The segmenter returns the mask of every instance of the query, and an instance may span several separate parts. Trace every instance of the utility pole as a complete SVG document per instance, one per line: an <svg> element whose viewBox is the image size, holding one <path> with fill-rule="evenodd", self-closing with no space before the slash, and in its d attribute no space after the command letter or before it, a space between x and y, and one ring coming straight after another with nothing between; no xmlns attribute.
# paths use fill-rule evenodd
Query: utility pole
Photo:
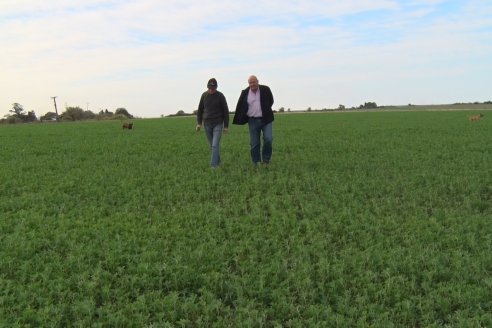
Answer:
<svg viewBox="0 0 492 328"><path fill-rule="evenodd" d="M57 96L53 96L55 97L50 97L54 100L54 104L56 116L56 119L58 122L59 118L57 108L56 100Z"/></svg>

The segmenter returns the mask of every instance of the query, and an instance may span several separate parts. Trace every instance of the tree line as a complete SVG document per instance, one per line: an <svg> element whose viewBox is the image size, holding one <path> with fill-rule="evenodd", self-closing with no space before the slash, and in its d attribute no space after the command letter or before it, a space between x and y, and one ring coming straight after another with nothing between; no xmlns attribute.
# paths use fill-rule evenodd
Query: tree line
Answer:
<svg viewBox="0 0 492 328"><path fill-rule="evenodd" d="M0 120L0 123L8 123L12 124L17 123L27 123L39 121L43 122L62 121L100 120L115 119L131 119L135 117L124 108L117 108L115 112L109 111L108 109L102 110L96 114L89 110L84 110L80 107L66 107L65 111L58 115L54 112L49 112L38 118L34 111L26 111L22 105L18 103L14 103L11 110L9 112L4 118Z"/></svg>

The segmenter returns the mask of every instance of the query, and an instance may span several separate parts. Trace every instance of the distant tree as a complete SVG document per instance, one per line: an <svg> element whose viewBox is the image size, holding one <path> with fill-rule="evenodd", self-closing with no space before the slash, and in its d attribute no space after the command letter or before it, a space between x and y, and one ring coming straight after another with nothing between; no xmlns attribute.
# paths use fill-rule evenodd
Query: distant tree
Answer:
<svg viewBox="0 0 492 328"><path fill-rule="evenodd" d="M179 110L176 114L176 116L184 116L185 114L186 113L182 110Z"/></svg>
<svg viewBox="0 0 492 328"><path fill-rule="evenodd" d="M107 109L103 110L100 110L96 117L98 119L111 119L115 118L114 115L115 114ZM126 116L117 116L119 117L126 118Z"/></svg>
<svg viewBox="0 0 492 328"><path fill-rule="evenodd" d="M37 119L36 115L34 111L28 111L27 115L26 116L26 121L29 122L33 122L37 121Z"/></svg>
<svg viewBox="0 0 492 328"><path fill-rule="evenodd" d="M19 118L23 115L25 115L23 106L22 105L18 103L14 103L13 105L12 103L12 110L8 111L14 114L12 115L15 116Z"/></svg>
<svg viewBox="0 0 492 328"><path fill-rule="evenodd" d="M40 117L40 120L43 121L56 121L57 116L55 112L47 112L46 114Z"/></svg>
<svg viewBox="0 0 492 328"><path fill-rule="evenodd" d="M344 105L342 104L341 103L338 107L338 110L345 110L346 109Z"/></svg>
<svg viewBox="0 0 492 328"><path fill-rule="evenodd" d="M115 115L121 115L125 116L130 119L133 118L133 114L132 116L125 108L118 108L117 110L116 108Z"/></svg>
<svg viewBox="0 0 492 328"><path fill-rule="evenodd" d="M26 113L22 105L18 103L14 103L13 105L12 103L12 109L8 112L13 114L9 115L6 115L6 118L9 123L32 122L38 120L34 111L29 111Z"/></svg>
<svg viewBox="0 0 492 328"><path fill-rule="evenodd" d="M280 107L278 111L281 113L285 112L285 111L284 107L281 107L281 109Z"/></svg>
<svg viewBox="0 0 492 328"><path fill-rule="evenodd" d="M84 117L84 110L81 108L77 106L78 107L67 107L65 111L60 116L61 119L64 120L73 121L82 120Z"/></svg>
<svg viewBox="0 0 492 328"><path fill-rule="evenodd" d="M21 120L12 115L6 115L4 120L3 118L2 121L4 123L12 124L19 123L23 122Z"/></svg>
<svg viewBox="0 0 492 328"><path fill-rule="evenodd" d="M308 107L307 110L309 112L313 111L312 110L311 107Z"/></svg>
<svg viewBox="0 0 492 328"><path fill-rule="evenodd" d="M359 108L364 109L373 109L378 107L376 103L374 102L365 102L364 105L360 105Z"/></svg>
<svg viewBox="0 0 492 328"><path fill-rule="evenodd" d="M83 112L83 114L82 119L86 120L95 119L97 115L91 111L89 110L87 110Z"/></svg>

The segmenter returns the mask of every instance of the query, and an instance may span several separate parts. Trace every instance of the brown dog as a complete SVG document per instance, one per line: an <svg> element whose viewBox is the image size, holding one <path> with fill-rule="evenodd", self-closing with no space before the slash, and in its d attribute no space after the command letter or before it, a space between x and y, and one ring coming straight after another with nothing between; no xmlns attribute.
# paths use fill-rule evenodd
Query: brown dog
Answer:
<svg viewBox="0 0 492 328"><path fill-rule="evenodd" d="M481 112L480 114L472 116L469 116L469 121L473 122L476 121L478 121L484 116Z"/></svg>
<svg viewBox="0 0 492 328"><path fill-rule="evenodd" d="M133 123L123 123L123 129L133 130L132 129L133 127Z"/></svg>

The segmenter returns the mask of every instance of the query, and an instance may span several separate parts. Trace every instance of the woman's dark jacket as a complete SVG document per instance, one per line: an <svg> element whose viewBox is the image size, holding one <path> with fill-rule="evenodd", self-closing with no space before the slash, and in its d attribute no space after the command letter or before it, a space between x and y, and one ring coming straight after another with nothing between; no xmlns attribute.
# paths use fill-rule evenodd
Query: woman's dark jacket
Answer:
<svg viewBox="0 0 492 328"><path fill-rule="evenodd" d="M263 124L267 124L274 121L274 117L272 107L274 101L272 93L269 87L264 85L259 85L260 95L260 101L262 113L262 120ZM237 104L235 114L233 120L233 124L242 125L247 123L249 119L247 115L248 107L247 99L250 88L250 86L242 91Z"/></svg>

